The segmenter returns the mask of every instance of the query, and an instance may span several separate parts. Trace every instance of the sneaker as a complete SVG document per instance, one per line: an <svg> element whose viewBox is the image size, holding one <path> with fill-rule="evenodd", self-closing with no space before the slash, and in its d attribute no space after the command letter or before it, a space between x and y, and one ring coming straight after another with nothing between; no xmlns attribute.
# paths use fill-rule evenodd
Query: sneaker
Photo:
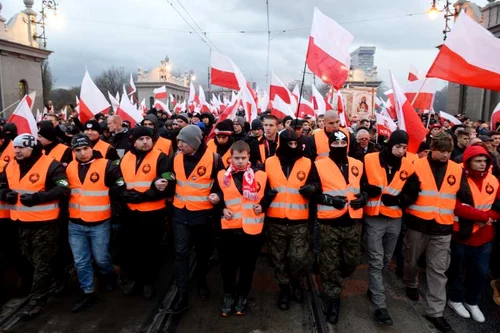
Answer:
<svg viewBox="0 0 500 333"><path fill-rule="evenodd" d="M485 322L485 318L483 314L477 305L470 305L466 303L464 303L465 308L469 311L471 316L474 321L481 323Z"/></svg>
<svg viewBox="0 0 500 333"><path fill-rule="evenodd" d="M235 307L236 315L242 316L245 313L247 300L246 297L242 296L238 296L237 301L236 299Z"/></svg>
<svg viewBox="0 0 500 333"><path fill-rule="evenodd" d="M492 280L491 282L491 286L493 290L493 299L495 303L499 306L500 306L500 279L496 280Z"/></svg>
<svg viewBox="0 0 500 333"><path fill-rule="evenodd" d="M436 328L442 332L451 332L452 330L451 326L450 326L444 318L445 317L431 317L427 315L425 315L425 318L435 326L435 328Z"/></svg>
<svg viewBox="0 0 500 333"><path fill-rule="evenodd" d="M153 298L155 293L154 289L152 285L148 284L149 285L144 285L143 291L143 295L146 300L149 300Z"/></svg>
<svg viewBox="0 0 500 333"><path fill-rule="evenodd" d="M180 313L188 309L188 300L189 302L188 293L186 292L178 292L171 304L169 310L168 308L167 313L179 314Z"/></svg>
<svg viewBox="0 0 500 333"><path fill-rule="evenodd" d="M71 310L73 313L77 313L82 311L97 303L98 301L97 295L94 293L90 293L88 294L84 294L75 302L74 302Z"/></svg>
<svg viewBox="0 0 500 333"><path fill-rule="evenodd" d="M447 305L457 313L457 315L463 318L468 319L471 317L469 311L464 307L463 303L459 302L453 302L450 300L448 300Z"/></svg>
<svg viewBox="0 0 500 333"><path fill-rule="evenodd" d="M46 303L41 301L30 301L30 302L22 311L20 315L21 320L26 321L28 321L39 315L42 310L46 307Z"/></svg>
<svg viewBox="0 0 500 333"><path fill-rule="evenodd" d="M413 301L418 301L419 299L419 297L418 288L414 288L406 287L406 294L409 299Z"/></svg>
<svg viewBox="0 0 500 333"><path fill-rule="evenodd" d="M232 294L224 294L224 298L222 307L221 308L221 315L224 317L228 317L232 310L232 307L234 302L234 298Z"/></svg>
<svg viewBox="0 0 500 333"><path fill-rule="evenodd" d="M387 309L383 308L375 310L374 314L376 322L382 325L391 326L393 325L393 321L389 314L388 313Z"/></svg>
<svg viewBox="0 0 500 333"><path fill-rule="evenodd" d="M128 280L123 289L123 295L128 296L132 295L135 291L136 283L134 280Z"/></svg>

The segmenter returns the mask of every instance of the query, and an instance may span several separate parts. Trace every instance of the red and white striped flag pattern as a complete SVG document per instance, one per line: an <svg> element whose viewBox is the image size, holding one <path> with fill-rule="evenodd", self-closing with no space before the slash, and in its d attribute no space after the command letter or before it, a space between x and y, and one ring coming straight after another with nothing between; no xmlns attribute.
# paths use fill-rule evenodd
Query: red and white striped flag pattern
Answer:
<svg viewBox="0 0 500 333"><path fill-rule="evenodd" d="M408 77L408 81L412 82L420 79L420 74L418 70L415 66L411 65L410 67L410 71Z"/></svg>
<svg viewBox="0 0 500 333"><path fill-rule="evenodd" d="M212 84L231 89L235 90L239 90L243 86L247 85L247 81L241 71L230 58L224 55L212 50L211 55L210 82Z"/></svg>
<svg viewBox="0 0 500 333"><path fill-rule="evenodd" d="M129 86L130 84L129 92L130 90L129 95L135 94L134 93L137 91L134 83L132 73L130 73Z"/></svg>
<svg viewBox="0 0 500 333"><path fill-rule="evenodd" d="M272 104L272 107L271 114L281 119L287 116L294 118L296 117L294 113L291 109L289 105L289 104L282 100L280 96L276 95L274 100Z"/></svg>
<svg viewBox="0 0 500 333"><path fill-rule="evenodd" d="M131 103L128 97L124 85L123 87L123 93L121 97L120 105L116 113L123 119L121 120L125 120L130 121L131 127L135 127L135 125L140 123L143 118L140 111Z"/></svg>
<svg viewBox="0 0 500 333"><path fill-rule="evenodd" d="M375 113L377 124L377 130L378 134L386 137L390 137L391 133L397 130L397 126L391 118L387 116L377 113Z"/></svg>
<svg viewBox="0 0 500 333"><path fill-rule="evenodd" d="M316 116L325 114L326 110L326 103L323 97L314 84L312 84L312 96L311 96Z"/></svg>
<svg viewBox="0 0 500 333"><path fill-rule="evenodd" d="M448 121L452 126L455 125L459 125L463 123L454 116L447 113L443 111L440 111L439 114L441 121L441 122Z"/></svg>
<svg viewBox="0 0 500 333"><path fill-rule="evenodd" d="M491 118L491 122L490 122L492 130L497 130L497 123L500 123L500 102L495 108L492 113Z"/></svg>
<svg viewBox="0 0 500 333"><path fill-rule="evenodd" d="M117 112L118 108L119 108L120 104L119 100L115 99L115 98L108 90L108 97L111 103L111 104L113 111L113 112Z"/></svg>
<svg viewBox="0 0 500 333"><path fill-rule="evenodd" d="M162 87L157 88L153 90L154 96L154 98L159 100L167 98L167 93L166 86L162 86Z"/></svg>
<svg viewBox="0 0 500 333"><path fill-rule="evenodd" d="M110 105L105 97L97 87L89 75L88 71L86 71L82 82L80 94L79 110L80 120L83 124L89 120L99 113L105 113L109 111Z"/></svg>
<svg viewBox="0 0 500 333"><path fill-rule="evenodd" d="M27 133L31 134L36 137L38 130L36 121L31 110L30 106L28 102L28 95L25 95L21 101L17 104L16 108L7 121L7 123L12 123L16 124L17 130L19 135Z"/></svg>

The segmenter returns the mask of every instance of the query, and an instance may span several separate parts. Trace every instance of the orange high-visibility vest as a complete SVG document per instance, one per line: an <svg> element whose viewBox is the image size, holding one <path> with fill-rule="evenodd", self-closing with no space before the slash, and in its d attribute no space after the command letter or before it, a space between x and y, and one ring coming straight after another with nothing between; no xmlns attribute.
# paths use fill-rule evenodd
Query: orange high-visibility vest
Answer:
<svg viewBox="0 0 500 333"><path fill-rule="evenodd" d="M14 147L13 145L13 141L11 140L5 149L0 156L0 160L5 161L3 162L8 162L13 159L14 159L15 155Z"/></svg>
<svg viewBox="0 0 500 333"><path fill-rule="evenodd" d="M231 156L230 149L228 149L226 153L222 156L222 160L225 168L227 169L231 162ZM213 153L217 153L217 147L214 141L214 139L210 139L207 144L207 151L209 151Z"/></svg>
<svg viewBox="0 0 500 333"><path fill-rule="evenodd" d="M99 151L104 159L105 158L108 151L111 146L110 144L100 139L98 139L98 140L94 146L93 145L93 150Z"/></svg>
<svg viewBox="0 0 500 333"><path fill-rule="evenodd" d="M255 180L257 184L258 194L258 199L255 201L251 201L245 198L238 190L232 177L229 187L223 186L223 177L226 170L221 170L218 174L218 180L224 195L224 201L227 209L233 213L233 216L231 220L226 220L223 216L221 219L221 225L222 229L235 229L242 228L245 233L252 235L256 235L261 233L263 228L265 214L263 213L256 215L253 209L254 205L259 204L264 195L266 186L267 176L265 172L261 171L255 171Z"/></svg>
<svg viewBox="0 0 500 333"><path fill-rule="evenodd" d="M55 160L59 162L61 162L61 160L68 147L64 145L59 143L51 150L47 156L51 157Z"/></svg>
<svg viewBox="0 0 500 333"><path fill-rule="evenodd" d="M346 196L348 203L343 209L337 209L331 206L318 204L318 219L334 219L343 215L347 212L349 212L350 217L354 219L361 219L363 215L363 209L359 209L355 210L350 207L349 202L358 199L354 196L360 193L360 182L363 172L363 163L348 156L348 176L349 184L347 184L343 174L336 164L329 158L326 158L315 161L316 167L321 181L323 194L328 194L332 196Z"/></svg>
<svg viewBox="0 0 500 333"><path fill-rule="evenodd" d="M330 149L328 136L327 135L324 129L314 133L313 137L315 142L316 148L316 153L317 155L316 160L319 160L329 156ZM347 139L347 153L349 153L350 139L350 135L349 131L343 128L339 128L339 130L343 132L346 135Z"/></svg>
<svg viewBox="0 0 500 333"><path fill-rule="evenodd" d="M471 191L475 208L479 210L486 211L491 210L492 206L495 201L497 193L499 186L499 182L496 177L489 172L482 182L482 189L478 188L475 182L468 177L467 178ZM455 215L454 220L453 231L458 232L460 229L458 219ZM479 225L474 224L472 233L476 232L480 229Z"/></svg>
<svg viewBox="0 0 500 333"><path fill-rule="evenodd" d="M131 152L127 152L122 159L120 165L124 181L125 181L127 190L135 189L139 192L143 193L150 189L153 181L157 176L157 166L158 160L162 152L153 148L147 154L141 162L136 172L136 166L137 160L135 155ZM166 199L164 198L158 200L139 203L127 203L128 209L144 212L154 211L162 209L166 207Z"/></svg>
<svg viewBox="0 0 500 333"><path fill-rule="evenodd" d="M453 225L454 211L456 200L456 194L459 190L463 171L460 165L450 160L447 165L447 169L440 189L438 191L432 171L429 164L428 158L423 158L414 162L415 167L415 171L421 183L421 191L415 203L407 208L408 213L425 220L435 220L437 223L445 225Z"/></svg>
<svg viewBox="0 0 500 333"><path fill-rule="evenodd" d="M398 206L385 206L381 200L382 194L387 194L395 196L399 195L408 177L412 175L414 171L413 162L403 156L400 169L396 171L390 184L388 184L387 179L386 170L380 165L379 152L365 154L366 175L369 184L381 187L382 188L382 192L380 196L373 198L369 198L367 204L364 209L365 214L369 216L377 216L380 214L388 217L395 218L402 217L402 209Z"/></svg>
<svg viewBox="0 0 500 333"><path fill-rule="evenodd" d="M30 194L41 191L45 191L45 187L46 179L50 165L54 160L46 155L42 155L32 167L21 179L20 174L20 166L14 158L8 165L5 170L10 189L19 193L19 197L23 194ZM18 220L21 222L39 222L56 220L59 215L59 203L57 200L29 207L23 205L19 198L17 204L12 206L10 212L10 218L14 221Z"/></svg>
<svg viewBox="0 0 500 333"><path fill-rule="evenodd" d="M184 157L182 153L178 153L174 159L174 171L176 178L176 186L173 204L176 208L182 209L185 208L190 211L195 211L208 210L213 208L213 206L208 199L214 181L211 177L214 161L214 154L206 150L201 159L193 170L191 174L186 176L184 166Z"/></svg>
<svg viewBox="0 0 500 333"><path fill-rule="evenodd" d="M409 160L412 164L413 163L418 160L419 160L419 159L418 155L410 152L406 152L406 154L405 158Z"/></svg>
<svg viewBox="0 0 500 333"><path fill-rule="evenodd" d="M162 137L158 137L158 138L155 143L153 148L159 150L168 156L169 155L171 150L172 144L171 140Z"/></svg>
<svg viewBox="0 0 500 333"><path fill-rule="evenodd" d="M261 143L259 143L260 163L265 163L266 159L266 148L265 144ZM279 139L277 139L276 144L277 142L276 150L278 149L279 145ZM267 140L264 136L264 139L262 140ZM268 157L268 158L272 156L272 155Z"/></svg>
<svg viewBox="0 0 500 333"><path fill-rule="evenodd" d="M0 201L0 219L6 219L10 218L10 213L11 205L8 204L4 202ZM0 170L3 171L5 166L7 162L6 162L1 159L0 160Z"/></svg>
<svg viewBox="0 0 500 333"><path fill-rule="evenodd" d="M303 157L296 161L287 180L284 173L279 159L276 155L266 160L265 165L265 169L271 189L276 190L278 193L266 211L266 215L269 217L293 220L307 220L309 216L309 200L303 197L299 192L300 187L305 185L307 179L310 171L312 163L310 159Z"/></svg>
<svg viewBox="0 0 500 333"><path fill-rule="evenodd" d="M91 164L83 183L80 181L77 161L72 161L67 167L66 172L71 190L71 194L69 204L69 213L70 219L80 219L86 222L100 222L110 219L112 214L111 209L111 203L109 195L109 189L105 184L105 176L108 160L103 158L94 160Z"/></svg>

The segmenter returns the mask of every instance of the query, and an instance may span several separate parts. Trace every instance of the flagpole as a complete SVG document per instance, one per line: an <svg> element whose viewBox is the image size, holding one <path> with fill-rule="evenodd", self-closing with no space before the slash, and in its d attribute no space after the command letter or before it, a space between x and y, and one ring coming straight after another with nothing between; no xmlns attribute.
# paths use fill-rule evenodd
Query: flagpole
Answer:
<svg viewBox="0 0 500 333"><path fill-rule="evenodd" d="M307 66L307 53L306 55L306 59L304 63L303 75L300 90L300 95L298 99L298 103L296 113L295 112L296 119L295 123L299 122L298 121L298 117L300 106L302 96L305 77Z"/></svg>
<svg viewBox="0 0 500 333"><path fill-rule="evenodd" d="M17 101L13 103L0 112L0 114L2 114L12 107L20 102L21 101Z"/></svg>
<svg viewBox="0 0 500 333"><path fill-rule="evenodd" d="M416 100L423 88L427 80L427 78L425 78L424 81L421 86L419 90L412 101L411 104L413 106Z"/></svg>
<svg viewBox="0 0 500 333"><path fill-rule="evenodd" d="M433 111L434 113L433 109L433 107L430 111L429 109L429 114L426 127L428 129L430 124L430 120L432 116Z"/></svg>

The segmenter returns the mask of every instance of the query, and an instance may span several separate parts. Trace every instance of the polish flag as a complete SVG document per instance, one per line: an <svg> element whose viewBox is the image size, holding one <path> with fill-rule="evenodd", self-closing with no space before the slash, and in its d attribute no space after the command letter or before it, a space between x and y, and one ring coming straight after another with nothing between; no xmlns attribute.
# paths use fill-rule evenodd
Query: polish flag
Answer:
<svg viewBox="0 0 500 333"><path fill-rule="evenodd" d="M412 105L415 108L422 110L428 110L432 108L436 92L440 89L442 85L440 79L429 78L428 79L418 80L410 83L402 87L404 93L408 100Z"/></svg>
<svg viewBox="0 0 500 333"><path fill-rule="evenodd" d="M375 112L377 124L377 130L378 134L386 137L390 137L391 133L397 130L397 126L391 118Z"/></svg>
<svg viewBox="0 0 500 333"><path fill-rule="evenodd" d="M131 127L135 127L136 124L140 123L143 119L141 113L130 101L127 96L127 94L124 85L123 89L123 93L121 98L120 105L116 113L124 120L130 121Z"/></svg>
<svg viewBox="0 0 500 333"><path fill-rule="evenodd" d="M177 103L174 108L174 112L177 114L181 113L186 111L186 101L182 102L184 103Z"/></svg>
<svg viewBox="0 0 500 333"><path fill-rule="evenodd" d="M448 121L450 124L455 125L459 125L463 123L455 117L443 111L440 111L439 114L441 122Z"/></svg>
<svg viewBox="0 0 500 333"><path fill-rule="evenodd" d="M141 114L144 118L148 110L148 108L147 108L145 99L144 97L140 104L140 108Z"/></svg>
<svg viewBox="0 0 500 333"><path fill-rule="evenodd" d="M134 83L132 73L130 73L130 77L129 82L130 85L129 92L130 90L129 95L135 94L134 93L137 91Z"/></svg>
<svg viewBox="0 0 500 333"><path fill-rule="evenodd" d="M402 89L399 85L392 73L391 72L391 77L393 89L394 103L395 109L398 121L399 128L406 131L409 137L408 150L409 152L416 153L421 143L425 138L427 131L418 115L404 94Z"/></svg>
<svg viewBox="0 0 500 333"><path fill-rule="evenodd" d="M7 123L15 123L17 127L19 136L21 134L28 133L36 137L38 131L37 124L30 107L28 101L28 95L25 95L7 121Z"/></svg>
<svg viewBox="0 0 500 333"><path fill-rule="evenodd" d="M246 112L246 117L248 122L250 123L254 120L258 118L258 115L257 106L253 97L247 86L243 86L240 91L241 95L240 98L243 106Z"/></svg>
<svg viewBox="0 0 500 333"><path fill-rule="evenodd" d="M274 100L272 104L271 114L281 119L285 118L283 117L289 116L293 118L295 118L295 114L294 113L291 109L289 105L289 104L282 100L280 96L278 95L277 95Z"/></svg>
<svg viewBox="0 0 500 333"><path fill-rule="evenodd" d="M298 110L298 118L302 118L303 119L307 117L305 116L310 116L315 117L314 107L312 103L308 101L304 98L302 97L300 101L299 107Z"/></svg>
<svg viewBox="0 0 500 333"><path fill-rule="evenodd" d="M274 72L272 72L271 75L271 80L269 96L270 100L273 101L275 100L275 96L278 95L285 103L290 104L291 102L291 94L287 87L284 85L282 81L278 78Z"/></svg>
<svg viewBox="0 0 500 333"><path fill-rule="evenodd" d="M375 107L378 108L384 108L385 106L385 102L377 96L375 96Z"/></svg>
<svg viewBox="0 0 500 333"><path fill-rule="evenodd" d="M206 143L207 142L212 138L215 136L215 129L217 124L222 121L226 119L234 119L238 110L239 103L238 103L240 98L242 94L242 91L240 90L237 96L236 94L229 105L228 105L223 113L221 113L216 123L213 127L211 132L207 135L206 139Z"/></svg>
<svg viewBox="0 0 500 333"><path fill-rule="evenodd" d="M239 90L243 86L247 85L247 81L241 71L230 58L224 55L212 50L211 55L210 82L212 84L231 89L235 90Z"/></svg>
<svg viewBox="0 0 500 333"><path fill-rule="evenodd" d="M445 43L441 48L433 64L427 73L427 77L433 77L464 85L499 91L500 91L500 40L466 14L461 14L456 21Z"/></svg>
<svg viewBox="0 0 500 333"><path fill-rule="evenodd" d="M101 113L105 114L109 111L110 105L104 96L92 80L87 70L86 71L82 82L80 94L79 113L81 122L84 123L93 118L96 114Z"/></svg>
<svg viewBox="0 0 500 333"><path fill-rule="evenodd" d="M496 107L492 113L491 117L491 121L490 123L492 130L496 131L496 124L499 123L500 123L500 102Z"/></svg>
<svg viewBox="0 0 500 333"><path fill-rule="evenodd" d="M294 97L297 102L298 102L300 94L299 84L296 84L292 92L292 96Z"/></svg>
<svg viewBox="0 0 500 333"><path fill-rule="evenodd" d="M153 90L154 94L154 98L157 99L163 99L167 98L167 95L166 86L162 86L162 87L157 88Z"/></svg>
<svg viewBox="0 0 500 333"><path fill-rule="evenodd" d="M79 99L77 95L75 95L76 103L75 108L75 110L78 114L80 111L80 103Z"/></svg>
<svg viewBox="0 0 500 333"><path fill-rule="evenodd" d="M117 112L118 109L120 105L119 99L118 101L108 90L108 97L111 103L111 104L113 111L113 112Z"/></svg>
<svg viewBox="0 0 500 333"><path fill-rule="evenodd" d="M194 102L195 100L199 100L196 94L196 91L192 82L190 82L190 88L189 92L188 101L190 103Z"/></svg>
<svg viewBox="0 0 500 333"><path fill-rule="evenodd" d="M42 120L42 114L39 109L37 109L36 116L36 121L38 122Z"/></svg>
<svg viewBox="0 0 500 333"><path fill-rule="evenodd" d="M408 77L408 81L412 82L420 79L420 74L418 70L415 66L411 65L410 67L410 71Z"/></svg>
<svg viewBox="0 0 500 333"><path fill-rule="evenodd" d="M170 97L170 101L172 105L176 105L177 103L176 99L175 99L174 95L171 94Z"/></svg>
<svg viewBox="0 0 500 333"><path fill-rule="evenodd" d="M348 127L349 122L348 121L346 112L345 103L343 96L340 91L339 89L337 92L336 102L337 110L339 117L340 121L340 125L343 127Z"/></svg>
<svg viewBox="0 0 500 333"><path fill-rule="evenodd" d="M67 117L67 106L65 106L60 115L61 119L63 119L65 121Z"/></svg>
<svg viewBox="0 0 500 333"><path fill-rule="evenodd" d="M201 113L206 112L210 112L210 108L208 103L207 103L204 91L201 85L199 85L199 106L200 108L199 112Z"/></svg>
<svg viewBox="0 0 500 333"><path fill-rule="evenodd" d="M260 113L264 112L268 109L269 103L269 97L266 91L264 91L260 94L258 102L258 110L260 110Z"/></svg>
<svg viewBox="0 0 500 333"><path fill-rule="evenodd" d="M166 104L159 100L155 100L154 103L154 107L159 110L161 110L167 113L169 117L172 115L170 111L169 110L168 106Z"/></svg>
<svg viewBox="0 0 500 333"><path fill-rule="evenodd" d="M31 110L33 109L33 105L36 98L36 91L31 92L27 97L26 100Z"/></svg>
<svg viewBox="0 0 500 333"><path fill-rule="evenodd" d="M311 32L306 59L307 64L310 70L320 78L325 83L331 85L338 90L341 88L348 77L351 59L349 49L354 37L346 30L336 22L319 11L319 9L315 8Z"/></svg>
<svg viewBox="0 0 500 333"><path fill-rule="evenodd" d="M312 84L312 104L313 102L315 112L317 116L325 114L326 110L326 103L323 97L314 84Z"/></svg>

